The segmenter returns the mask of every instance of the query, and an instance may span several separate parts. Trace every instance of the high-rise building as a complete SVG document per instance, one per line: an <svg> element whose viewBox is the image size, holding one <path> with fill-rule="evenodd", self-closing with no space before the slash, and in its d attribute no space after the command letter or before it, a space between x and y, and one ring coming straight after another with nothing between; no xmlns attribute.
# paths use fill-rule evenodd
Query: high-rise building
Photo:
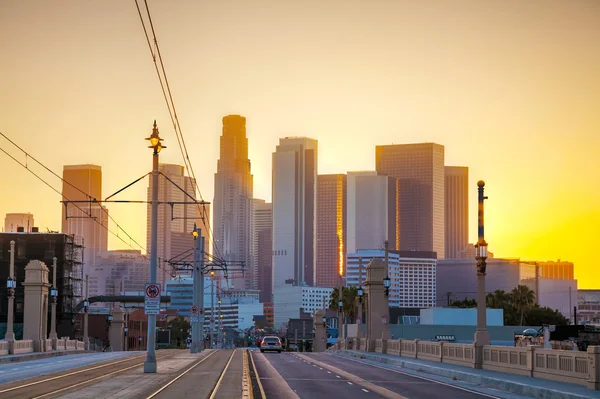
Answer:
<svg viewBox="0 0 600 399"><path fill-rule="evenodd" d="M391 280L389 296L389 306L404 308L423 308L434 307L436 303L436 281L437 259L435 252L423 251L402 251L390 250L388 254L389 267L388 274ZM347 271L346 286L364 286L366 279L366 269L372 259L385 260L385 250L376 250L362 249L354 253L347 253ZM362 273L359 265L362 260Z"/></svg>
<svg viewBox="0 0 600 399"><path fill-rule="evenodd" d="M172 268L165 260L175 259L180 260L193 260L194 241L192 233L198 210L198 206L194 204L175 204L171 205L163 204L158 209L157 253L159 260L159 264L157 276L157 283L163 284L172 277ZM172 202L193 202L188 196L195 198L195 179L184 175L184 166L169 164L159 164L159 171L165 176L159 176L158 195L158 201L163 203ZM150 251L151 239L151 204L149 203L147 209L147 250ZM150 203L152 196L152 180L150 179L148 190L148 200Z"/></svg>
<svg viewBox="0 0 600 399"><path fill-rule="evenodd" d="M204 238L205 236L205 247L208 248L209 239L213 240L212 239L212 235L209 229L210 229L211 215L211 211L210 204L205 204L195 208L197 209L196 214L196 226L201 229L201 233Z"/></svg>
<svg viewBox="0 0 600 399"><path fill-rule="evenodd" d="M340 277L344 272L347 227L346 208L347 189L346 185L347 179L345 174L331 174L329 175L318 175L317 179L316 246L316 266L315 285L322 287L334 287L340 285Z"/></svg>
<svg viewBox="0 0 600 399"><path fill-rule="evenodd" d="M383 249L385 241L389 242L390 249L397 249L399 237L398 210L398 187L396 179L388 176L380 176L374 171L365 171L361 172L348 172L347 179L347 253L352 253L362 249Z"/></svg>
<svg viewBox="0 0 600 399"><path fill-rule="evenodd" d="M253 288L254 277L252 273L252 218L253 178L248 157L248 140L246 136L246 118L239 115L228 115L223 118L222 134L220 138L220 158L217 164L217 171L215 175L215 189L213 206L214 216L214 243L213 255L221 257L230 262L244 262L244 273L238 272L229 272L230 286L237 288Z"/></svg>
<svg viewBox="0 0 600 399"><path fill-rule="evenodd" d="M5 223L4 232L17 232L21 227L23 230L23 232L31 232L31 230L34 226L34 219L33 214L29 213L8 213L5 217Z"/></svg>
<svg viewBox="0 0 600 399"><path fill-rule="evenodd" d="M74 235L83 238L84 252L83 274L87 276L89 268L95 266L97 253L108 251L108 210L103 206L97 203L90 202L88 203L69 203L62 207L62 232L69 235ZM101 167L97 165L84 164L82 165L64 165L63 170L63 183L62 187L63 201L83 201L102 200L102 174Z"/></svg>
<svg viewBox="0 0 600 399"><path fill-rule="evenodd" d="M558 261L545 261L539 262L540 274L540 278L551 279L574 279L574 266L573 262L557 260Z"/></svg>
<svg viewBox="0 0 600 399"><path fill-rule="evenodd" d="M273 214L273 290L291 280L294 285L314 285L315 249L315 215L318 148L318 140L302 137L287 137L281 139L273 155L272 182ZM277 312L277 303L275 303L275 312Z"/></svg>
<svg viewBox="0 0 600 399"><path fill-rule="evenodd" d="M445 255L445 246L444 242L445 228L444 185L445 181L444 172L444 146L433 143L421 143L417 144L391 145L376 146L376 169L378 174L397 178L399 186L400 244L400 250L432 251L437 253L438 259L443 259Z"/></svg>
<svg viewBox="0 0 600 399"><path fill-rule="evenodd" d="M253 204L254 208L253 213L253 265L255 280L254 284L260 292L260 302L264 303L272 301L272 203L268 203L260 199L254 199Z"/></svg>
<svg viewBox="0 0 600 399"><path fill-rule="evenodd" d="M468 244L468 196L468 167L445 166L445 259L456 259L461 257L461 253Z"/></svg>

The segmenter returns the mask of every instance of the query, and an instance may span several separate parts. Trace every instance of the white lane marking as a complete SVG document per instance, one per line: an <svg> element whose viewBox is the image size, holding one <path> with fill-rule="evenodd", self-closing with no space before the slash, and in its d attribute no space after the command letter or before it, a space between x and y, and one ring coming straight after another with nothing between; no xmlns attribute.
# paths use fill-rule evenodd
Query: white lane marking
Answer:
<svg viewBox="0 0 600 399"><path fill-rule="evenodd" d="M337 378L342 378L338 375L336 375Z"/></svg>
<svg viewBox="0 0 600 399"><path fill-rule="evenodd" d="M347 382L349 385L353 385L353 383L349 381Z"/></svg>
<svg viewBox="0 0 600 399"><path fill-rule="evenodd" d="M331 371L327 371L327 373L331 374Z"/></svg>
<svg viewBox="0 0 600 399"><path fill-rule="evenodd" d="M319 367L320 370L323 370L323 368Z"/></svg>
<svg viewBox="0 0 600 399"><path fill-rule="evenodd" d="M369 393L369 391L368 390L363 388L362 391L366 392L364 393Z"/></svg>
<svg viewBox="0 0 600 399"><path fill-rule="evenodd" d="M416 378L446 386L467 392L473 393L477 395L494 399L500 399L500 397L491 395L486 393L477 391L443 382L409 373L404 372L394 369L388 368L358 360L337 355L330 355L338 358L352 361L373 367Z"/></svg>

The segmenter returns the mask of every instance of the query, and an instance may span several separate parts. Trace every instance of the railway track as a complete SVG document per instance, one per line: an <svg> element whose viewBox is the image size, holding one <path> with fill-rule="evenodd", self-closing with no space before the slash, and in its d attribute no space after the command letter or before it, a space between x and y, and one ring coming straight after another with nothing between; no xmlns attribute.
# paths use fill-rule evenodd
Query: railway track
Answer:
<svg viewBox="0 0 600 399"><path fill-rule="evenodd" d="M145 358L145 353L122 360L105 362L57 373L53 375L41 376L13 382L0 385L0 398L4 399L17 398L28 398L37 399L53 397L63 394L74 389L82 389L87 385L89 385L111 376L143 365ZM156 361L174 356L176 351L163 353L158 352Z"/></svg>

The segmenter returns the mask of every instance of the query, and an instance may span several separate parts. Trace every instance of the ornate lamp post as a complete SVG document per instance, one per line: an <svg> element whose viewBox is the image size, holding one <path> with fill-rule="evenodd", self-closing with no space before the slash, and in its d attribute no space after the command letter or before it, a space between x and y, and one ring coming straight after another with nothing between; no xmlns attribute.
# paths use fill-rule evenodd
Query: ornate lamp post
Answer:
<svg viewBox="0 0 600 399"><path fill-rule="evenodd" d="M153 148L152 190L151 211L151 235L150 258L150 279L149 283L157 283L157 278L158 255L157 250L158 210L158 200L159 154L162 149L167 147L162 145L162 140L159 135L158 128L154 120L152 135L145 140L149 140L151 145L147 148ZM156 330L156 315L148 315L147 350L146 358L144 364L144 373L156 373L157 369L155 348Z"/></svg>
<svg viewBox="0 0 600 399"><path fill-rule="evenodd" d="M7 280L8 307L7 324L7 330L5 334L5 339L9 344L9 353L13 353L12 348L14 344L15 337L13 329L14 317L14 304L16 284L16 280L14 274L14 265L15 245L15 241L11 239L10 244L10 255L9 276Z"/></svg>
<svg viewBox="0 0 600 399"><path fill-rule="evenodd" d="M389 297L389 291L391 283L391 279L387 276L383 279L383 283L385 288L385 296L388 297Z"/></svg>
<svg viewBox="0 0 600 399"><path fill-rule="evenodd" d="M477 183L478 187L478 241L475 247L476 251L477 271L477 283L478 288L477 303L477 328L474 339L474 343L477 348L476 360L475 364L476 368L481 368L483 360L483 345L490 345L490 338L488 330L487 332L486 308L485 278L486 274L487 244L484 237L484 200L488 198L484 194L484 180Z"/></svg>
<svg viewBox="0 0 600 399"><path fill-rule="evenodd" d="M327 318L324 316L322 319L323 326L326 327L327 325Z"/></svg>
<svg viewBox="0 0 600 399"><path fill-rule="evenodd" d="M57 346L56 319L56 310L58 293L56 279L57 271L56 273L57 263L57 259L55 256L53 259L53 276L52 285L50 289L51 305L51 329L49 337L52 342L52 347L55 351Z"/></svg>

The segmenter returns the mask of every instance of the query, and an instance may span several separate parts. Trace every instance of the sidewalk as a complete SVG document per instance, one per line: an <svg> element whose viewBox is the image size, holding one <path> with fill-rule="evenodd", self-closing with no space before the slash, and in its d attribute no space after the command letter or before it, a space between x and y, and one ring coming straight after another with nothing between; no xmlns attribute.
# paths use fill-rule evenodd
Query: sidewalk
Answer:
<svg viewBox="0 0 600 399"><path fill-rule="evenodd" d="M100 353L82 350L72 350L68 351L64 351L37 352L31 353L27 353L7 355L0 355L0 364L2 364L25 361L41 359L52 357L70 355L74 354L95 353Z"/></svg>
<svg viewBox="0 0 600 399"><path fill-rule="evenodd" d="M470 368L456 365L435 362L392 355L351 350L329 350L328 353L345 357L352 357L357 358L364 362L381 365L382 363L392 369L409 369L401 371L416 375L416 373L409 370L416 370L420 376L424 373L464 381L470 383L511 393L543 399L569 399L600 398L600 391L590 390L583 386L530 377Z"/></svg>

